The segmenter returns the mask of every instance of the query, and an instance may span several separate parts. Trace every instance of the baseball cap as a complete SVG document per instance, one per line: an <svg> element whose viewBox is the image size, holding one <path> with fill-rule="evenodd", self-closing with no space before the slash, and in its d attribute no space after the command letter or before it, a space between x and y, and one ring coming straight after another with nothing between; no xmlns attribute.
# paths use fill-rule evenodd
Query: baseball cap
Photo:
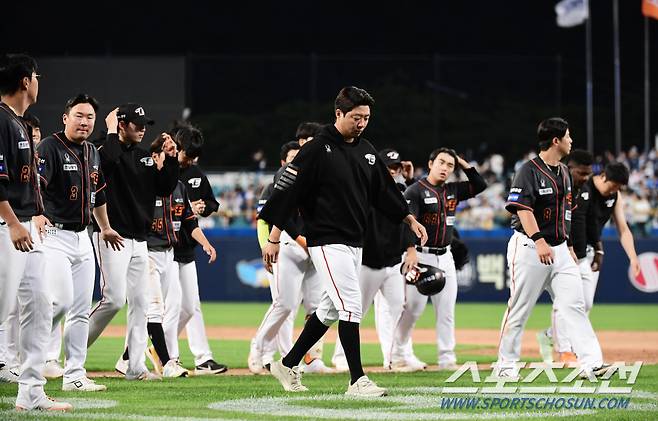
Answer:
<svg viewBox="0 0 658 421"><path fill-rule="evenodd" d="M118 110L117 115L119 121L132 122L138 125L142 126L149 125L153 125L154 121L146 116L144 109L141 105L134 103L129 103L119 106Z"/></svg>
<svg viewBox="0 0 658 421"><path fill-rule="evenodd" d="M395 149L387 148L389 149L384 149L379 152L379 154L384 163L387 167L395 165L400 165L401 163L400 154Z"/></svg>

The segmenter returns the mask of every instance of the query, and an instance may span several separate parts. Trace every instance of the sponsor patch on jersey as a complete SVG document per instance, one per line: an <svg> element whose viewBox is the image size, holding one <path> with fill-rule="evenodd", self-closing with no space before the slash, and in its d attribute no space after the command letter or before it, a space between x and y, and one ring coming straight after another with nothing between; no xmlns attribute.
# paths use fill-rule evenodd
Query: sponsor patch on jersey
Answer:
<svg viewBox="0 0 658 421"><path fill-rule="evenodd" d="M510 189L510 193L520 193L522 192L522 188L520 188L514 187Z"/></svg>
<svg viewBox="0 0 658 421"><path fill-rule="evenodd" d="M446 225L449 226L453 226L455 223L456 217L454 216L448 216L446 219Z"/></svg>
<svg viewBox="0 0 658 421"><path fill-rule="evenodd" d="M553 194L553 189L550 187L546 188L539 189L539 195L544 195Z"/></svg>
<svg viewBox="0 0 658 421"><path fill-rule="evenodd" d="M63 170L66 171L78 171L78 169L77 164L63 164Z"/></svg>
<svg viewBox="0 0 658 421"><path fill-rule="evenodd" d="M258 202L259 205L262 205L266 204L267 200L265 199L260 199Z"/></svg>
<svg viewBox="0 0 658 421"><path fill-rule="evenodd" d="M424 203L427 204L433 204L438 203L438 201L436 197L428 197L424 198Z"/></svg>
<svg viewBox="0 0 658 421"><path fill-rule="evenodd" d="M508 196L507 201L517 201L519 198L519 194L517 193L510 193Z"/></svg>
<svg viewBox="0 0 658 421"><path fill-rule="evenodd" d="M155 204L155 206L160 207L161 207L163 203L162 200L158 199L156 199Z"/></svg>
<svg viewBox="0 0 658 421"><path fill-rule="evenodd" d="M571 221L571 212L570 210L566 210L565 213L565 220L567 221Z"/></svg>
<svg viewBox="0 0 658 421"><path fill-rule="evenodd" d="M22 141L18 142L18 149L29 149L29 142L27 141Z"/></svg>
<svg viewBox="0 0 658 421"><path fill-rule="evenodd" d="M181 226L181 222L179 221L173 221L173 230L177 232L178 231L179 231Z"/></svg>
<svg viewBox="0 0 658 421"><path fill-rule="evenodd" d="M149 157L145 157L141 159L140 158L140 162L142 162L145 166L149 166L149 167L154 165L154 161L153 158Z"/></svg>
<svg viewBox="0 0 658 421"><path fill-rule="evenodd" d="M175 203L184 203L184 199L182 198L177 198L173 201L175 201Z"/></svg>
<svg viewBox="0 0 658 421"><path fill-rule="evenodd" d="M581 195L582 199L585 200L589 200L589 192L582 192Z"/></svg>
<svg viewBox="0 0 658 421"><path fill-rule="evenodd" d="M201 182L201 178L192 178L188 180L188 184L190 184L192 188L196 188L200 187Z"/></svg>
<svg viewBox="0 0 658 421"><path fill-rule="evenodd" d="M612 199L606 200L606 205L608 208L613 207L615 203L615 199L614 198Z"/></svg>
<svg viewBox="0 0 658 421"><path fill-rule="evenodd" d="M369 164L370 165L374 165L376 161L376 159L375 155L371 154L367 154L363 157L365 157Z"/></svg>

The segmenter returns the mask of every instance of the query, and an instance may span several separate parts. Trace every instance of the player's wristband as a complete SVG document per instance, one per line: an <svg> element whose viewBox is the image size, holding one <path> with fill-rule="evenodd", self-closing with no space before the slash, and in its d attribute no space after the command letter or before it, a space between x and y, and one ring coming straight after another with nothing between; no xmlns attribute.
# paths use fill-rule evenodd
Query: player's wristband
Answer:
<svg viewBox="0 0 658 421"><path fill-rule="evenodd" d="M604 255L605 254L603 250L596 250L595 253L600 255Z"/></svg>
<svg viewBox="0 0 658 421"><path fill-rule="evenodd" d="M544 238L544 235L540 232L538 232L534 234L529 238L535 242L539 240L540 239Z"/></svg>
<svg viewBox="0 0 658 421"><path fill-rule="evenodd" d="M270 240L268 237L267 242L269 243L277 245L280 244L280 241L275 241L277 242Z"/></svg>

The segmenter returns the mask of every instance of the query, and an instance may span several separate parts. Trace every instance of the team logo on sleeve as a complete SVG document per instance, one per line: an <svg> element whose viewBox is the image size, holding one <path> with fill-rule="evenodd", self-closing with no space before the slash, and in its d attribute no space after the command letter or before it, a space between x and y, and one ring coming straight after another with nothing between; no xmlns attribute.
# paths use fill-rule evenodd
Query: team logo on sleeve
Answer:
<svg viewBox="0 0 658 421"><path fill-rule="evenodd" d="M519 198L519 194L517 193L513 193L509 192L511 193L508 195L507 201L517 201Z"/></svg>
<svg viewBox="0 0 658 421"><path fill-rule="evenodd" d="M188 180L188 182L191 186L193 188L197 188L200 186L201 182L201 178L192 178Z"/></svg>
<svg viewBox="0 0 658 421"><path fill-rule="evenodd" d="M369 164L370 165L374 165L376 161L376 159L375 155L371 154L366 154L365 157Z"/></svg>
<svg viewBox="0 0 658 421"><path fill-rule="evenodd" d="M589 192L582 192L581 195L582 199L586 201L589 200Z"/></svg>
<svg viewBox="0 0 658 421"><path fill-rule="evenodd" d="M144 165L149 167L154 165L154 160L150 157L145 157L141 159L140 158L140 163L141 161Z"/></svg>

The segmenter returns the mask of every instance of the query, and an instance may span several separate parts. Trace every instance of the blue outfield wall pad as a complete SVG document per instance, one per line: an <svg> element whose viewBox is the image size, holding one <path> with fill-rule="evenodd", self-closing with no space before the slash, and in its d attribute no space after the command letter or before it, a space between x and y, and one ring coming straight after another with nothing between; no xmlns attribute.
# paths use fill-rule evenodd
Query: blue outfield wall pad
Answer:
<svg viewBox="0 0 658 421"><path fill-rule="evenodd" d="M217 262L208 265L208 258L200 247L195 249L201 301L271 301L268 274L263 267L255 230L250 228L222 230L206 230L206 235L217 251ZM460 232L470 251L470 262L458 275L459 291L457 301L488 302L505 302L509 297L509 278L506 259L506 251L510 230L497 230L495 237L491 232L464 231ZM628 271L628 260L618 240L607 236L604 240L605 256L595 298L595 302L612 303L658 303L658 292L644 292L630 282ZM655 253L643 256L643 262L654 264L650 270L643 270L647 275L647 291L658 291L658 250L658 238L636 239L636 248L639 255L643 253ZM548 294L544 293L539 302L550 302ZM94 297L99 298L98 281Z"/></svg>

